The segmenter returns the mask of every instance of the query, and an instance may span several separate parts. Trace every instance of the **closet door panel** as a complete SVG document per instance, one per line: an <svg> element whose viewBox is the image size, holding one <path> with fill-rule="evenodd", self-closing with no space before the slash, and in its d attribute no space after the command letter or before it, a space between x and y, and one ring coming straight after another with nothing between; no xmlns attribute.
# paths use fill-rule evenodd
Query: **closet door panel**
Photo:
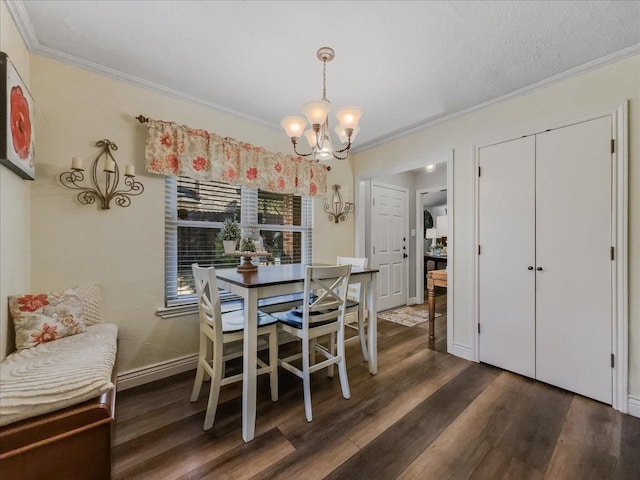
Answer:
<svg viewBox="0 0 640 480"><path fill-rule="evenodd" d="M612 404L612 370L610 364L612 333L612 262L610 258L612 209L611 171L612 163L610 150L611 134L611 117L603 117L598 119L536 135L536 266L543 269L536 272L536 377L540 380L607 403Z"/></svg>
<svg viewBox="0 0 640 480"><path fill-rule="evenodd" d="M478 258L480 335L479 340L479 357L481 361L530 377L535 377L535 317L535 271L527 269L534 265L535 239L535 201L534 194L535 138L531 136L479 149L479 164L482 173L479 179L478 219L479 241L481 252Z"/></svg>

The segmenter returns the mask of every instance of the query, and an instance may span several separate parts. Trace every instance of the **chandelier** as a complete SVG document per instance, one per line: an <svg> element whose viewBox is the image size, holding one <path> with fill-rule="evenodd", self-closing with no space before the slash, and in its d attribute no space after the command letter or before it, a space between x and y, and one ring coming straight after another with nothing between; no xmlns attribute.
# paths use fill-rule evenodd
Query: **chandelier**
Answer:
<svg viewBox="0 0 640 480"><path fill-rule="evenodd" d="M280 123L291 140L296 154L303 157L313 156L316 160L346 159L353 141L360 130L358 125L362 112L359 107L351 106L343 107L337 110L336 114L339 124L334 128L342 145L340 149L334 150L331 140L328 115L330 110L330 103L326 96L326 64L335 58L335 51L329 47L322 47L317 52L317 57L323 64L323 86L322 99L306 102L301 108L306 117L290 116L283 118ZM302 135L306 138L312 150L310 153L301 153L297 150L298 140ZM312 126L305 131L307 122Z"/></svg>

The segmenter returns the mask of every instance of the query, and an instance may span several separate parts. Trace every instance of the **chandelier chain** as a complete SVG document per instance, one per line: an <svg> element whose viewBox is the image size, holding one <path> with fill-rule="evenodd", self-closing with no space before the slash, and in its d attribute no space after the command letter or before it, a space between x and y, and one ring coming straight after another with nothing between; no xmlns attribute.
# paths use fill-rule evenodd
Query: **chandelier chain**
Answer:
<svg viewBox="0 0 640 480"><path fill-rule="evenodd" d="M323 95L322 99L326 101L327 101L326 94L326 67L327 61L325 60L323 60Z"/></svg>

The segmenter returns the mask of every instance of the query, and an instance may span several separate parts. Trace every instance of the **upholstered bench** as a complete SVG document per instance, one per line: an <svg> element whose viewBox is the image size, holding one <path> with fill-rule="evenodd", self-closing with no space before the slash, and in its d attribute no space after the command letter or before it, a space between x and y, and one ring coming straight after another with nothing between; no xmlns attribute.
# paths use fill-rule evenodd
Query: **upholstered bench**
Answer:
<svg viewBox="0 0 640 480"><path fill-rule="evenodd" d="M44 342L13 352L0 362L0 476L1 480L20 479L110 479L111 427L115 412L115 391L117 340L118 327L113 324L95 323L82 327L82 332ZM92 321L101 321L101 313L93 316ZM51 325L45 326L44 331L51 330ZM51 305L58 306L52 299ZM60 320L53 315L52 320Z"/></svg>

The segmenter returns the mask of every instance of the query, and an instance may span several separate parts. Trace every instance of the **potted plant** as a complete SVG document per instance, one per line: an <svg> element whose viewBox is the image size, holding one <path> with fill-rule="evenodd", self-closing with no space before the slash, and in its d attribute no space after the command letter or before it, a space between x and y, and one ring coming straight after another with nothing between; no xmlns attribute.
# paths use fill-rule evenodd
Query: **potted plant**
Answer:
<svg viewBox="0 0 640 480"><path fill-rule="evenodd" d="M256 252L254 242L252 239L248 238L244 238L241 243L241 247L240 251L243 252Z"/></svg>
<svg viewBox="0 0 640 480"><path fill-rule="evenodd" d="M220 235L223 241L224 250L226 254L230 254L236 251L237 244L241 237L241 231L239 226L233 219L227 218L224 222Z"/></svg>

